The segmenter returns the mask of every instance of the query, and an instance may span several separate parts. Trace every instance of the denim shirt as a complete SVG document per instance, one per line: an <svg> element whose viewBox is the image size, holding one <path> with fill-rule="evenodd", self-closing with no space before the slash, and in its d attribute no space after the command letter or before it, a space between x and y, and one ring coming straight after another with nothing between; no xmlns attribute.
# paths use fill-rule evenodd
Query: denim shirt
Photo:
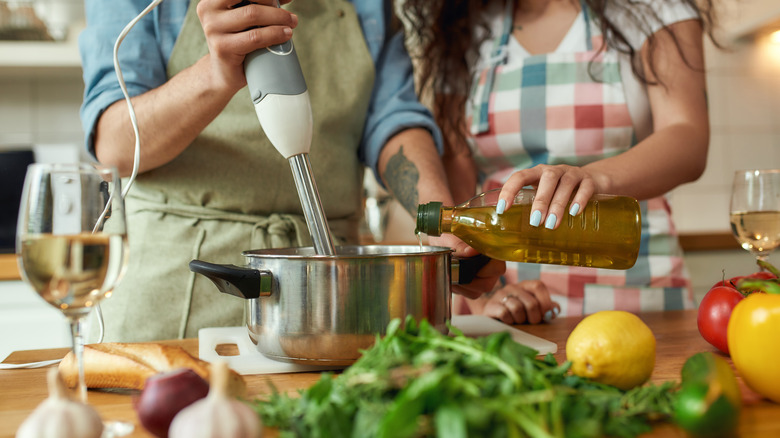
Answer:
<svg viewBox="0 0 780 438"><path fill-rule="evenodd" d="M376 172L380 150L392 136L407 128L419 127L430 130L440 154L442 150L441 133L428 110L418 101L414 88L412 65L400 32L387 39L385 33L389 17L385 17L383 2L375 0L350 0L358 15L367 45L375 64L376 77L359 150L361 161ZM87 26L79 37L85 92L80 112L87 150L94 156L94 135L98 117L112 103L123 98L114 69L113 60L113 46L122 29L149 4L150 0L85 0ZM167 81L167 65L188 8L189 0L165 0L136 24L121 43L119 51L120 68L130 96L138 95L160 86Z"/></svg>

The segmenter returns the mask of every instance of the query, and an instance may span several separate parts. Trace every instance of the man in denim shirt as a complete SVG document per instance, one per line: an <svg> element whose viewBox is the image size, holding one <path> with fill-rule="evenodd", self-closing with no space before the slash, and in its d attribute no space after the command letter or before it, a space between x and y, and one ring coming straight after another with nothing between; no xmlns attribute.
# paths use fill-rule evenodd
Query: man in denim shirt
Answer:
<svg viewBox="0 0 780 438"><path fill-rule="evenodd" d="M120 65L138 117L141 147L139 176L126 199L130 247L128 273L114 294L103 305L108 321L106 340L136 341L197 336L198 328L243 324L243 301L220 295L212 285L186 270L192 257L219 263L244 264L241 250L311 245L289 166L263 135L245 86L243 63L245 54L293 38L312 100L314 132L309 159L336 244L355 244L361 215L362 167L367 164L412 215L418 203L434 200L452 204L440 159L441 135L427 109L416 99L411 65L401 34L390 31L391 3L374 0L298 0L285 9L276 9L271 0L261 0L235 8L236 0L166 0L133 28L119 49ZM148 4L146 0L86 1L87 27L80 37L86 91L81 113L89 151L102 163L115 165L125 177L132 172L134 139L128 112L113 69L112 48L122 28ZM491 261L472 285L457 291L472 297L491 289L504 264ZM474 250L450 235L430 240L430 244L453 247L458 255L474 255Z"/></svg>

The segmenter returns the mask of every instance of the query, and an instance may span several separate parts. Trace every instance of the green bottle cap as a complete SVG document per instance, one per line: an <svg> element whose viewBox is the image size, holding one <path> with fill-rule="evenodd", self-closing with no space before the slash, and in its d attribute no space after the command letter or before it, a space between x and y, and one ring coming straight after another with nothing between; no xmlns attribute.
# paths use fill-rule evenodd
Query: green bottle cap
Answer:
<svg viewBox="0 0 780 438"><path fill-rule="evenodd" d="M438 236L441 234L439 229L442 203L440 202L428 202L430 203L418 205L417 220L416 228L415 232L418 233L422 232L430 236Z"/></svg>

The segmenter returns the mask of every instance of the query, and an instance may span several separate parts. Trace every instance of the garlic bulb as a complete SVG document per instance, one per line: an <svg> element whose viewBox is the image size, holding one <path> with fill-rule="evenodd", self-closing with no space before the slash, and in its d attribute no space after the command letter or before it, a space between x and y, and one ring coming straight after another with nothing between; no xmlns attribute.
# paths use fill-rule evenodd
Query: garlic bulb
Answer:
<svg viewBox="0 0 780 438"><path fill-rule="evenodd" d="M211 385L208 395L181 410L174 418L169 429L169 438L258 438L262 436L262 425L258 416L249 406L230 396L227 391L228 375L228 368L226 362L218 361L213 364L211 375Z"/></svg>
<svg viewBox="0 0 780 438"><path fill-rule="evenodd" d="M26 418L17 431L16 438L99 438L103 430L103 424L99 415L91 406L71 399L68 391L56 367L52 367L47 374L47 380L49 392L49 397L45 400Z"/></svg>

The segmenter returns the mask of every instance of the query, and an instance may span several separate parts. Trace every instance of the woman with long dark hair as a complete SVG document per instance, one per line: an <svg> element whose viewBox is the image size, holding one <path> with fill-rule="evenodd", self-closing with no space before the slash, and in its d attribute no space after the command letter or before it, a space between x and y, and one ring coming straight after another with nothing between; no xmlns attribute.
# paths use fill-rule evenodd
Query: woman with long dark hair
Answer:
<svg viewBox="0 0 780 438"><path fill-rule="evenodd" d="M696 180L705 168L709 137L703 52L703 35L712 37L713 9L712 0L405 0L402 13L416 63L419 92L426 98L446 136L445 160L450 187L458 203L480 191L503 186L498 210L510 208L513 195L525 185L538 187L530 225L556 229L568 215L576 215L595 192L632 196L642 202L642 243L637 264L627 271L531 264L508 263L504 284L493 293L474 300L456 302L455 311L487 314L508 322L537 322L560 314L579 315L606 309L667 310L693 307L692 292L665 193L681 184Z"/></svg>

